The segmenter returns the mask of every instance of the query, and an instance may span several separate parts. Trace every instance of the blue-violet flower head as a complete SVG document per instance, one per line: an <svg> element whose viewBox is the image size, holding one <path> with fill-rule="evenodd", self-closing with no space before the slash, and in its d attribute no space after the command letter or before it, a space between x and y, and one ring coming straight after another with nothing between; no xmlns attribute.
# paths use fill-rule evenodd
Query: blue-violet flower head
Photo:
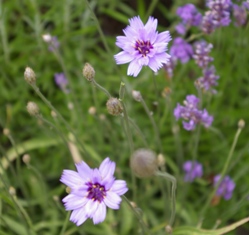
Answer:
<svg viewBox="0 0 249 235"><path fill-rule="evenodd" d="M56 84L60 89L66 93L67 93L70 91L67 89L68 81L64 73L55 73L54 75L54 79Z"/></svg>
<svg viewBox="0 0 249 235"><path fill-rule="evenodd" d="M203 169L202 164L196 161L189 161L191 160L187 161L183 164L183 169L185 173L184 181L185 180L187 182L192 182L197 178L201 178L203 174Z"/></svg>
<svg viewBox="0 0 249 235"><path fill-rule="evenodd" d="M221 182L216 192L216 195L219 196L223 196L225 200L227 200L231 199L233 191L234 190L236 185L235 184L233 180L228 176L225 176ZM219 181L221 177L221 175L216 175L214 178L214 186L216 186Z"/></svg>
<svg viewBox="0 0 249 235"><path fill-rule="evenodd" d="M115 44L123 50L114 56L117 64L122 64L129 63L127 74L136 77L139 73L143 66L149 66L156 73L164 64L168 62L170 55L166 53L168 42L172 39L168 30L159 34L156 30L158 22L156 18L150 17L145 25L144 25L139 16L129 19L130 26L129 24L123 31L126 36L118 36Z"/></svg>
<svg viewBox="0 0 249 235"><path fill-rule="evenodd" d="M207 67L209 63L213 61L213 58L209 56L209 52L210 53L213 46L210 42L209 45L206 41L202 40L200 41L195 42L194 47L194 53L193 57L197 65L202 68L206 68Z"/></svg>
<svg viewBox="0 0 249 235"><path fill-rule="evenodd" d="M97 223L103 222L106 216L106 206L115 209L119 209L119 205L121 201L121 197L120 196L126 193L128 189L124 180L115 180L113 175L115 170L115 163L108 158L106 158L101 164L99 168L91 169L85 162L81 162L76 164L77 172L70 170L64 170L62 175L60 181L66 185L70 188L70 194L68 195L62 200L65 205L66 210L72 210L70 221L74 222L78 226L85 222L86 219L88 218L92 219L94 224L99 224Z"/></svg>

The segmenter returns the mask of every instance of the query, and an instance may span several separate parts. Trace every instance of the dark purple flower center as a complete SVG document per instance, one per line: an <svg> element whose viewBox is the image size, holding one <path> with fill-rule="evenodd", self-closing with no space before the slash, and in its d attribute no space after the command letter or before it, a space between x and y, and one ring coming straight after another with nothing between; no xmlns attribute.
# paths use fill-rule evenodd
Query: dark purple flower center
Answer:
<svg viewBox="0 0 249 235"><path fill-rule="evenodd" d="M90 182L87 183L88 188L87 190L88 194L87 198L93 200L93 201L97 201L102 202L106 195L106 191L104 186L103 186L98 183L93 184Z"/></svg>
<svg viewBox="0 0 249 235"><path fill-rule="evenodd" d="M153 47L148 39L148 41L143 41L137 40L135 46L135 50L139 51L140 54L142 54L142 56L146 57L146 55L151 51L149 50L153 49Z"/></svg>

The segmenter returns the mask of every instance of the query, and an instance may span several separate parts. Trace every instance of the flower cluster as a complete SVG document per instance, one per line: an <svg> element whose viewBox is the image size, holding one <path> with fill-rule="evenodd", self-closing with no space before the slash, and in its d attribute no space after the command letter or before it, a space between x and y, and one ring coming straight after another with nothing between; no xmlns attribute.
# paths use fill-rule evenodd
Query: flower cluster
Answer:
<svg viewBox="0 0 249 235"><path fill-rule="evenodd" d="M166 53L168 43L171 39L171 38L168 30L159 34L156 30L158 24L157 20L150 16L145 26L139 16L130 19L129 21L130 25L126 27L123 31L126 36L118 36L115 44L123 50L114 56L117 64L122 64L129 63L127 74L136 77L139 73L143 66L149 66L156 73L162 66L168 62L170 55Z"/></svg>
<svg viewBox="0 0 249 235"><path fill-rule="evenodd" d="M178 38L175 38L172 45L170 50L170 54L172 57L173 61L181 60L181 63L185 63L189 61L193 54L193 50L192 46L183 39L180 37L176 37Z"/></svg>
<svg viewBox="0 0 249 235"><path fill-rule="evenodd" d="M233 16L235 20L235 25L238 26L244 25L246 21L247 17L247 13L246 9L244 5L240 6L236 4L233 4L232 6Z"/></svg>
<svg viewBox="0 0 249 235"><path fill-rule="evenodd" d="M62 175L60 181L66 185L70 188L70 194L66 196L63 200L66 210L72 210L70 221L74 222L78 226L85 222L86 219L89 218L93 219L93 223L96 224L101 222L105 220L106 214L106 206L107 206L113 209L119 209L119 205L121 201L121 197L120 196L126 193L128 189L125 181L121 180L115 180L113 175L115 170L115 163L106 158L100 165L99 169L92 169L84 162L76 164L77 172L70 170L64 170Z"/></svg>
<svg viewBox="0 0 249 235"><path fill-rule="evenodd" d="M231 199L233 191L235 187L236 186L234 182L229 176L225 176L219 185L218 190L217 188L216 195L219 196L223 196L225 200L227 200ZM219 181L221 177L221 175L216 175L214 178L214 186L216 186Z"/></svg>
<svg viewBox="0 0 249 235"><path fill-rule="evenodd" d="M177 15L181 18L182 22L176 26L176 29L179 34L185 34L186 28L192 26L199 26L201 22L202 18L202 15L201 15L193 4L187 4L183 6L178 8L176 12Z"/></svg>
<svg viewBox="0 0 249 235"><path fill-rule="evenodd" d="M183 165L183 171L184 169L185 175L184 180L187 182L193 182L194 180L194 179L202 177L203 173L203 169L202 164L196 161L186 161Z"/></svg>
<svg viewBox="0 0 249 235"><path fill-rule="evenodd" d="M216 90L215 90L211 88L218 85L217 81L219 78L219 76L215 75L215 68L216 67L212 66L203 69L203 77L198 78L195 83L196 87L202 89L204 89L206 91L211 91L211 93L216 93Z"/></svg>
<svg viewBox="0 0 249 235"><path fill-rule="evenodd" d="M174 115L177 121L180 117L187 121L183 121L183 125L184 129L188 130L192 130L195 129L196 125L202 123L205 127L209 127L212 123L213 121L213 117L209 115L205 108L203 111L198 108L199 100L195 95L188 95L185 100L184 103L185 106L183 106L178 103L176 108L174 110Z"/></svg>
<svg viewBox="0 0 249 235"><path fill-rule="evenodd" d="M227 26L229 25L231 20L230 18L230 14L231 0L206 0L206 4L209 9L205 14L202 19L201 28L204 33L208 34L212 33L215 29L220 27L223 26Z"/></svg>

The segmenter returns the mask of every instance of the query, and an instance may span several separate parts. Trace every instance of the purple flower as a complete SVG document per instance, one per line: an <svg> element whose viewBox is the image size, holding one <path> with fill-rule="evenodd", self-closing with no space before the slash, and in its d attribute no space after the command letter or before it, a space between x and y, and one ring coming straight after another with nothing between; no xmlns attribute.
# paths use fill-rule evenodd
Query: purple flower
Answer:
<svg viewBox="0 0 249 235"><path fill-rule="evenodd" d="M202 16L197 10L195 6L192 4L187 4L183 6L178 8L176 14L182 19L183 23L187 25L188 26L199 26L200 22L201 22Z"/></svg>
<svg viewBox="0 0 249 235"><path fill-rule="evenodd" d="M55 50L58 48L59 48L60 44L56 36L52 36L49 34L44 34L46 35L42 35L44 41L49 45L48 50L53 52Z"/></svg>
<svg viewBox="0 0 249 235"><path fill-rule="evenodd" d="M170 31L166 31L159 34L156 30L158 21L152 17L149 17L148 22L144 25L139 16L130 19L129 21L130 25L126 27L123 31L126 36L118 36L115 44L123 50L114 56L117 64L122 64L129 63L127 74L136 77L139 73L143 66L149 66L156 73L164 64L168 62L170 55L166 53L168 43L171 39L169 32Z"/></svg>
<svg viewBox="0 0 249 235"><path fill-rule="evenodd" d="M233 4L233 15L235 19L235 24L236 26L240 26L245 24L247 18L247 14L246 9L242 6L238 6L237 4Z"/></svg>
<svg viewBox="0 0 249 235"><path fill-rule="evenodd" d="M121 201L121 197L120 196L127 192L128 189L125 181L121 180L115 180L113 175L115 170L115 163L106 158L101 164L99 168L92 169L84 162L76 164L77 172L70 170L64 170L62 175L60 181L69 187L70 187L70 194L62 200L64 202L66 210L72 210L70 221L74 222L78 226L85 222L86 219L88 218L92 219L94 224L99 224L97 223L103 222L106 216L106 206L107 206L113 209L119 209L119 205Z"/></svg>
<svg viewBox="0 0 249 235"><path fill-rule="evenodd" d="M207 91L212 91L210 92L215 93L217 92L213 89L211 88L218 85L217 81L219 78L219 76L215 75L215 68L216 67L212 66L211 67L203 69L203 77L198 78L196 82L196 86L199 88L203 89Z"/></svg>
<svg viewBox="0 0 249 235"><path fill-rule="evenodd" d="M56 84L60 89L66 93L70 92L69 91L67 88L68 82L67 78L66 78L64 73L55 73L54 78Z"/></svg>
<svg viewBox="0 0 249 235"><path fill-rule="evenodd" d="M171 47L170 51L170 55L171 55L173 60L179 60L182 62L180 63L185 63L189 61L193 54L193 50L191 44L189 44L183 39L179 37L178 37L174 39L173 44Z"/></svg>
<svg viewBox="0 0 249 235"><path fill-rule="evenodd" d="M200 162L194 161L186 161L183 165L183 169L185 173L184 181L185 180L187 182L193 182L195 178L201 178L203 174L203 171L202 164L198 163Z"/></svg>
<svg viewBox="0 0 249 235"><path fill-rule="evenodd" d="M245 1L241 4L248 10L249 10L249 0Z"/></svg>
<svg viewBox="0 0 249 235"><path fill-rule="evenodd" d="M231 199L233 191L235 187L236 186L234 182L229 176L225 176L221 182L216 192L216 195L219 196L223 196L225 200L227 200ZM214 178L214 186L216 186L221 177L221 175L216 175Z"/></svg>
<svg viewBox="0 0 249 235"><path fill-rule="evenodd" d="M167 73L168 77L171 78L173 77L173 71L176 65L176 63L172 58L172 56L167 63L163 65L163 67Z"/></svg>
<svg viewBox="0 0 249 235"><path fill-rule="evenodd" d="M179 24L175 26L175 28L178 34L184 35L186 32L186 26L184 24L180 23Z"/></svg>
<svg viewBox="0 0 249 235"><path fill-rule="evenodd" d="M209 56L209 54L213 46L213 45L209 43L209 45L206 41L202 40L197 42L194 44L194 53L193 57L195 61L199 67L203 68L207 67L210 62L213 61L213 58Z"/></svg>
<svg viewBox="0 0 249 235"><path fill-rule="evenodd" d="M183 125L184 129L189 130L194 130L197 124L202 123L205 127L209 127L212 123L213 121L213 117L209 115L207 111L205 109L203 110L199 110L198 106L199 102L199 99L194 95L188 95L185 100L184 103L185 106L182 106L178 103L176 108L174 110L174 115L177 121L180 117L187 121L183 121Z"/></svg>

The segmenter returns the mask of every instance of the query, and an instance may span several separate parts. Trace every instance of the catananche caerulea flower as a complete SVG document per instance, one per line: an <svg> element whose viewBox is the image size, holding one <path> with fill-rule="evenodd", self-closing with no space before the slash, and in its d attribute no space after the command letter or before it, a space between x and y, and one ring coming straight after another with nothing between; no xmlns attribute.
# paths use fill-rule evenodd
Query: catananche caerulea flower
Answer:
<svg viewBox="0 0 249 235"><path fill-rule="evenodd" d="M70 91L67 89L68 81L64 73L55 73L54 75L54 79L57 86L61 88L60 89L66 93L67 93Z"/></svg>
<svg viewBox="0 0 249 235"><path fill-rule="evenodd" d="M114 56L117 64L121 64L130 63L128 67L128 75L136 77L139 73L143 66L149 66L156 73L162 66L168 62L170 55L166 53L168 42L172 39L168 30L159 34L156 30L158 22L156 18L150 17L145 25L144 25L139 16L135 16L129 20L130 25L127 26L123 31L126 36L118 36L115 44L123 50Z"/></svg>
<svg viewBox="0 0 249 235"><path fill-rule="evenodd" d="M185 180L187 182L193 182L195 178L199 178L202 177L203 173L203 171L202 164L196 161L189 161L191 160L187 161L183 164L183 169L185 173L184 181Z"/></svg>
<svg viewBox="0 0 249 235"><path fill-rule="evenodd" d="M121 201L121 197L120 196L127 192L128 189L124 180L115 180L113 175L115 170L115 163L106 158L101 164L99 168L92 169L84 162L76 164L77 172L70 170L64 170L62 175L60 181L66 185L70 188L70 194L65 197L62 201L64 202L66 210L72 210L70 221L74 222L78 226L85 222L86 219L88 218L92 219L94 224L100 223L105 220L106 214L106 206L115 209L119 209L119 205Z"/></svg>
<svg viewBox="0 0 249 235"><path fill-rule="evenodd" d="M216 192L216 195L219 196L223 196L225 200L227 200L231 199L233 191L235 187L236 186L234 182L229 176L225 176L221 182ZM220 179L221 175L216 175L214 178L214 186L216 186Z"/></svg>

